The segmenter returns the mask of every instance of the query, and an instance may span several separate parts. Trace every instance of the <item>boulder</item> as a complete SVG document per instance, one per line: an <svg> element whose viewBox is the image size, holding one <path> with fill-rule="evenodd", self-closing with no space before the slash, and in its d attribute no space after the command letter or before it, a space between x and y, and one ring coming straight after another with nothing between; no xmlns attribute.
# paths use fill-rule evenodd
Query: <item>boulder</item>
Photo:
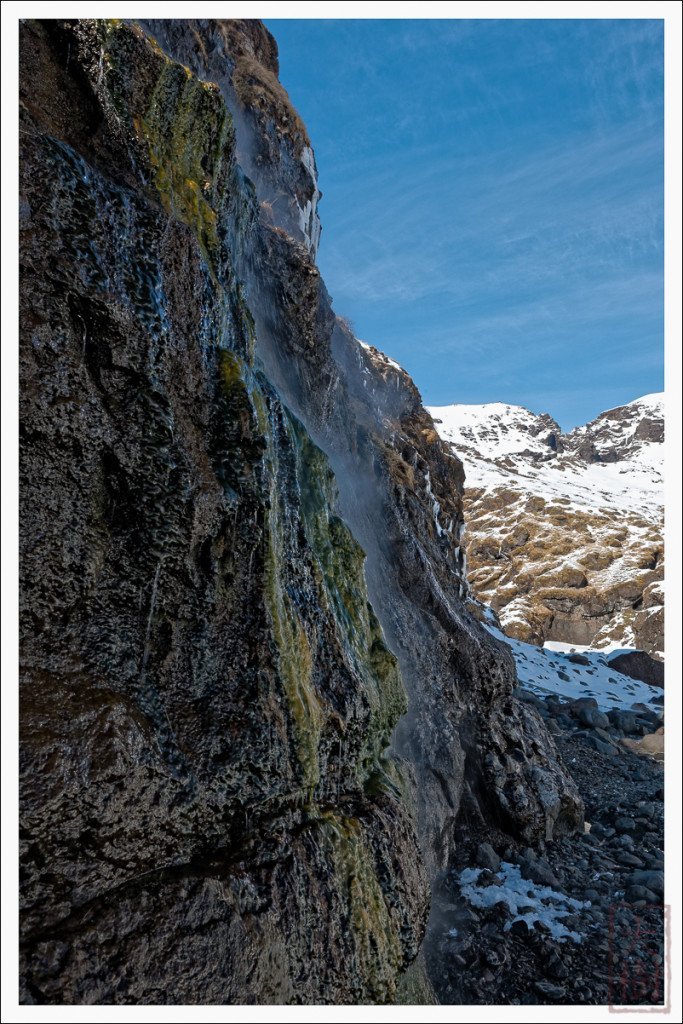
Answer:
<svg viewBox="0 0 683 1024"><path fill-rule="evenodd" d="M549 840L583 825L584 805L574 781L559 760L554 743L538 713L528 705L509 697L497 703L489 717L489 750L482 762L482 776L490 806L495 807L501 823L528 843Z"/></svg>
<svg viewBox="0 0 683 1024"><path fill-rule="evenodd" d="M637 828L635 821L631 818L624 816L618 816L614 823L615 828L618 833L635 832Z"/></svg>
<svg viewBox="0 0 683 1024"><path fill-rule="evenodd" d="M582 709L598 709L598 704L594 697L582 697L575 700L573 700L567 707L568 712L574 717L578 718Z"/></svg>
<svg viewBox="0 0 683 1024"><path fill-rule="evenodd" d="M578 716L580 722L584 725L594 729L600 728L604 730L609 728L610 722L608 717L596 707L588 707L584 706L579 709Z"/></svg>
<svg viewBox="0 0 683 1024"><path fill-rule="evenodd" d="M618 709L612 709L606 713L608 718L614 727L627 735L638 735L642 733L642 728L639 724L635 712Z"/></svg>
<svg viewBox="0 0 683 1024"><path fill-rule="evenodd" d="M644 651L637 650L635 651L621 652L608 659L610 667L623 674L654 686L664 688L664 666L663 662L656 660Z"/></svg>
<svg viewBox="0 0 683 1024"><path fill-rule="evenodd" d="M637 904L643 903L650 904L658 904L661 902L658 896L644 886L631 886L626 890L625 895L627 902Z"/></svg>
<svg viewBox="0 0 683 1024"><path fill-rule="evenodd" d="M664 871L642 870L635 870L631 876L631 885L636 886L642 886L655 892L658 896L663 897L664 893Z"/></svg>
<svg viewBox="0 0 683 1024"><path fill-rule="evenodd" d="M560 882L554 874L548 862L541 858L530 858L526 857L521 861L520 868L522 876L539 885L548 886L552 888L559 888Z"/></svg>
<svg viewBox="0 0 683 1024"><path fill-rule="evenodd" d="M489 870L494 873L500 871L501 859L489 843L482 843L478 846L475 859L478 866Z"/></svg>
<svg viewBox="0 0 683 1024"><path fill-rule="evenodd" d="M566 989L560 985L554 984L548 981L536 981L534 986L538 994L544 999L554 1002L558 1002L566 999Z"/></svg>
<svg viewBox="0 0 683 1024"><path fill-rule="evenodd" d="M595 735L591 733L585 733L581 735L581 737L584 743L593 749L608 757L614 757L616 754L616 748L614 744L606 742Z"/></svg>

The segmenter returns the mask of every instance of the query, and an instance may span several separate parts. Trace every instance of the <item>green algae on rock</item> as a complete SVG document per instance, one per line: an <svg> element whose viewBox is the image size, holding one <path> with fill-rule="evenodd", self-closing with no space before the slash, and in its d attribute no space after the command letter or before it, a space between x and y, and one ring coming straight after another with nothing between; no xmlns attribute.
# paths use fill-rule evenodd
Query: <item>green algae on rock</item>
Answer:
<svg viewBox="0 0 683 1024"><path fill-rule="evenodd" d="M79 21L23 25L22 246L22 868L22 986L26 1002L222 1002L383 1001L393 998L398 977L416 954L424 928L427 892L411 817L394 788L368 788L368 776L384 770L391 730L405 705L400 676L368 604L361 550L334 509L334 482L326 459L254 364L255 322L235 267L246 251L262 258L253 189L236 168L232 122L219 90L173 60L136 25ZM67 78L58 95L74 109L65 123L48 86Z"/></svg>
<svg viewBox="0 0 683 1024"><path fill-rule="evenodd" d="M53 20L21 25L21 635L22 999L28 1003L368 1003L400 999L402 976L421 951L429 907L429 884L449 865L463 792L533 840L581 820L581 805L541 724L515 706L513 660L468 614L462 553L462 465L443 446L408 374L340 328L315 262L318 195L313 155L279 86L275 41L258 22ZM510 719L523 761L506 756ZM266 70L252 84L240 77L253 60ZM285 213L266 215L281 195Z"/></svg>

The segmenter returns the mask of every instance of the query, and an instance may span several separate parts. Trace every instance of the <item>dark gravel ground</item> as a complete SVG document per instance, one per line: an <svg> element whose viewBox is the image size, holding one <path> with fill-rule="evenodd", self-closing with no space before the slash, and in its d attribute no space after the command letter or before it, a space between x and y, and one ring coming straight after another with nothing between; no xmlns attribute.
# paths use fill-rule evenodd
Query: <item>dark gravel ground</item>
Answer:
<svg viewBox="0 0 683 1024"><path fill-rule="evenodd" d="M579 709L565 705L551 716L562 723L554 739L583 796L590 833L556 839L530 851L515 843L503 832L496 833L473 821L462 821L460 856L437 895L437 920L432 922L432 963L438 964L430 976L440 1002L464 1004L662 1004L664 995L663 825L663 764L628 751L618 741L624 732L617 727L601 728L600 750L591 738L595 733L579 720ZM464 867L488 867L476 884L501 884L497 858L520 865L522 877L591 903L564 922L581 935L581 943L555 940L544 925L518 922L506 930L513 917L502 902L486 910L473 907L461 895L459 876ZM654 730L661 722L652 715L639 734Z"/></svg>

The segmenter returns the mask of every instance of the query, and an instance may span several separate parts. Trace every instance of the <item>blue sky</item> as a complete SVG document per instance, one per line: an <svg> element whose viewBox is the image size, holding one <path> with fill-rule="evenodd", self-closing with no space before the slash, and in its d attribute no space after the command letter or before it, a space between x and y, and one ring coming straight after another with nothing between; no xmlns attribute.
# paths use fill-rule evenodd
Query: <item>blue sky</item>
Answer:
<svg viewBox="0 0 683 1024"><path fill-rule="evenodd" d="M318 261L337 310L352 319L359 337L378 346L408 369L427 403L505 401L552 413L565 429L588 420L601 411L663 387L663 31L661 21L511 20L268 20L280 49L281 79L310 131L319 171L323 233Z"/></svg>

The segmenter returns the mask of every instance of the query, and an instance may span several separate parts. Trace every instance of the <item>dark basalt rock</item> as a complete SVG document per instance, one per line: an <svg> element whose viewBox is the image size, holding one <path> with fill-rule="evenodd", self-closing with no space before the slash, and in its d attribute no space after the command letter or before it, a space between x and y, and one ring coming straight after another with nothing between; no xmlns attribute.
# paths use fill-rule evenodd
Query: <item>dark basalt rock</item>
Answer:
<svg viewBox="0 0 683 1024"><path fill-rule="evenodd" d="M664 687L664 664L648 655L645 651L629 651L617 654L609 659L610 667L621 673L655 686Z"/></svg>
<svg viewBox="0 0 683 1024"><path fill-rule="evenodd" d="M461 551L463 467L438 438L412 380L378 351L361 347L334 314L315 263L317 189L311 151L277 78L277 47L260 23L163 22L153 30L124 22L23 22L21 34L21 890L22 1000L31 1003L391 1002L424 937L430 880L450 862L462 795L530 842L579 823L583 806L539 717L510 696L515 679L512 657L469 614ZM283 190L288 212L278 224L263 204Z"/></svg>

